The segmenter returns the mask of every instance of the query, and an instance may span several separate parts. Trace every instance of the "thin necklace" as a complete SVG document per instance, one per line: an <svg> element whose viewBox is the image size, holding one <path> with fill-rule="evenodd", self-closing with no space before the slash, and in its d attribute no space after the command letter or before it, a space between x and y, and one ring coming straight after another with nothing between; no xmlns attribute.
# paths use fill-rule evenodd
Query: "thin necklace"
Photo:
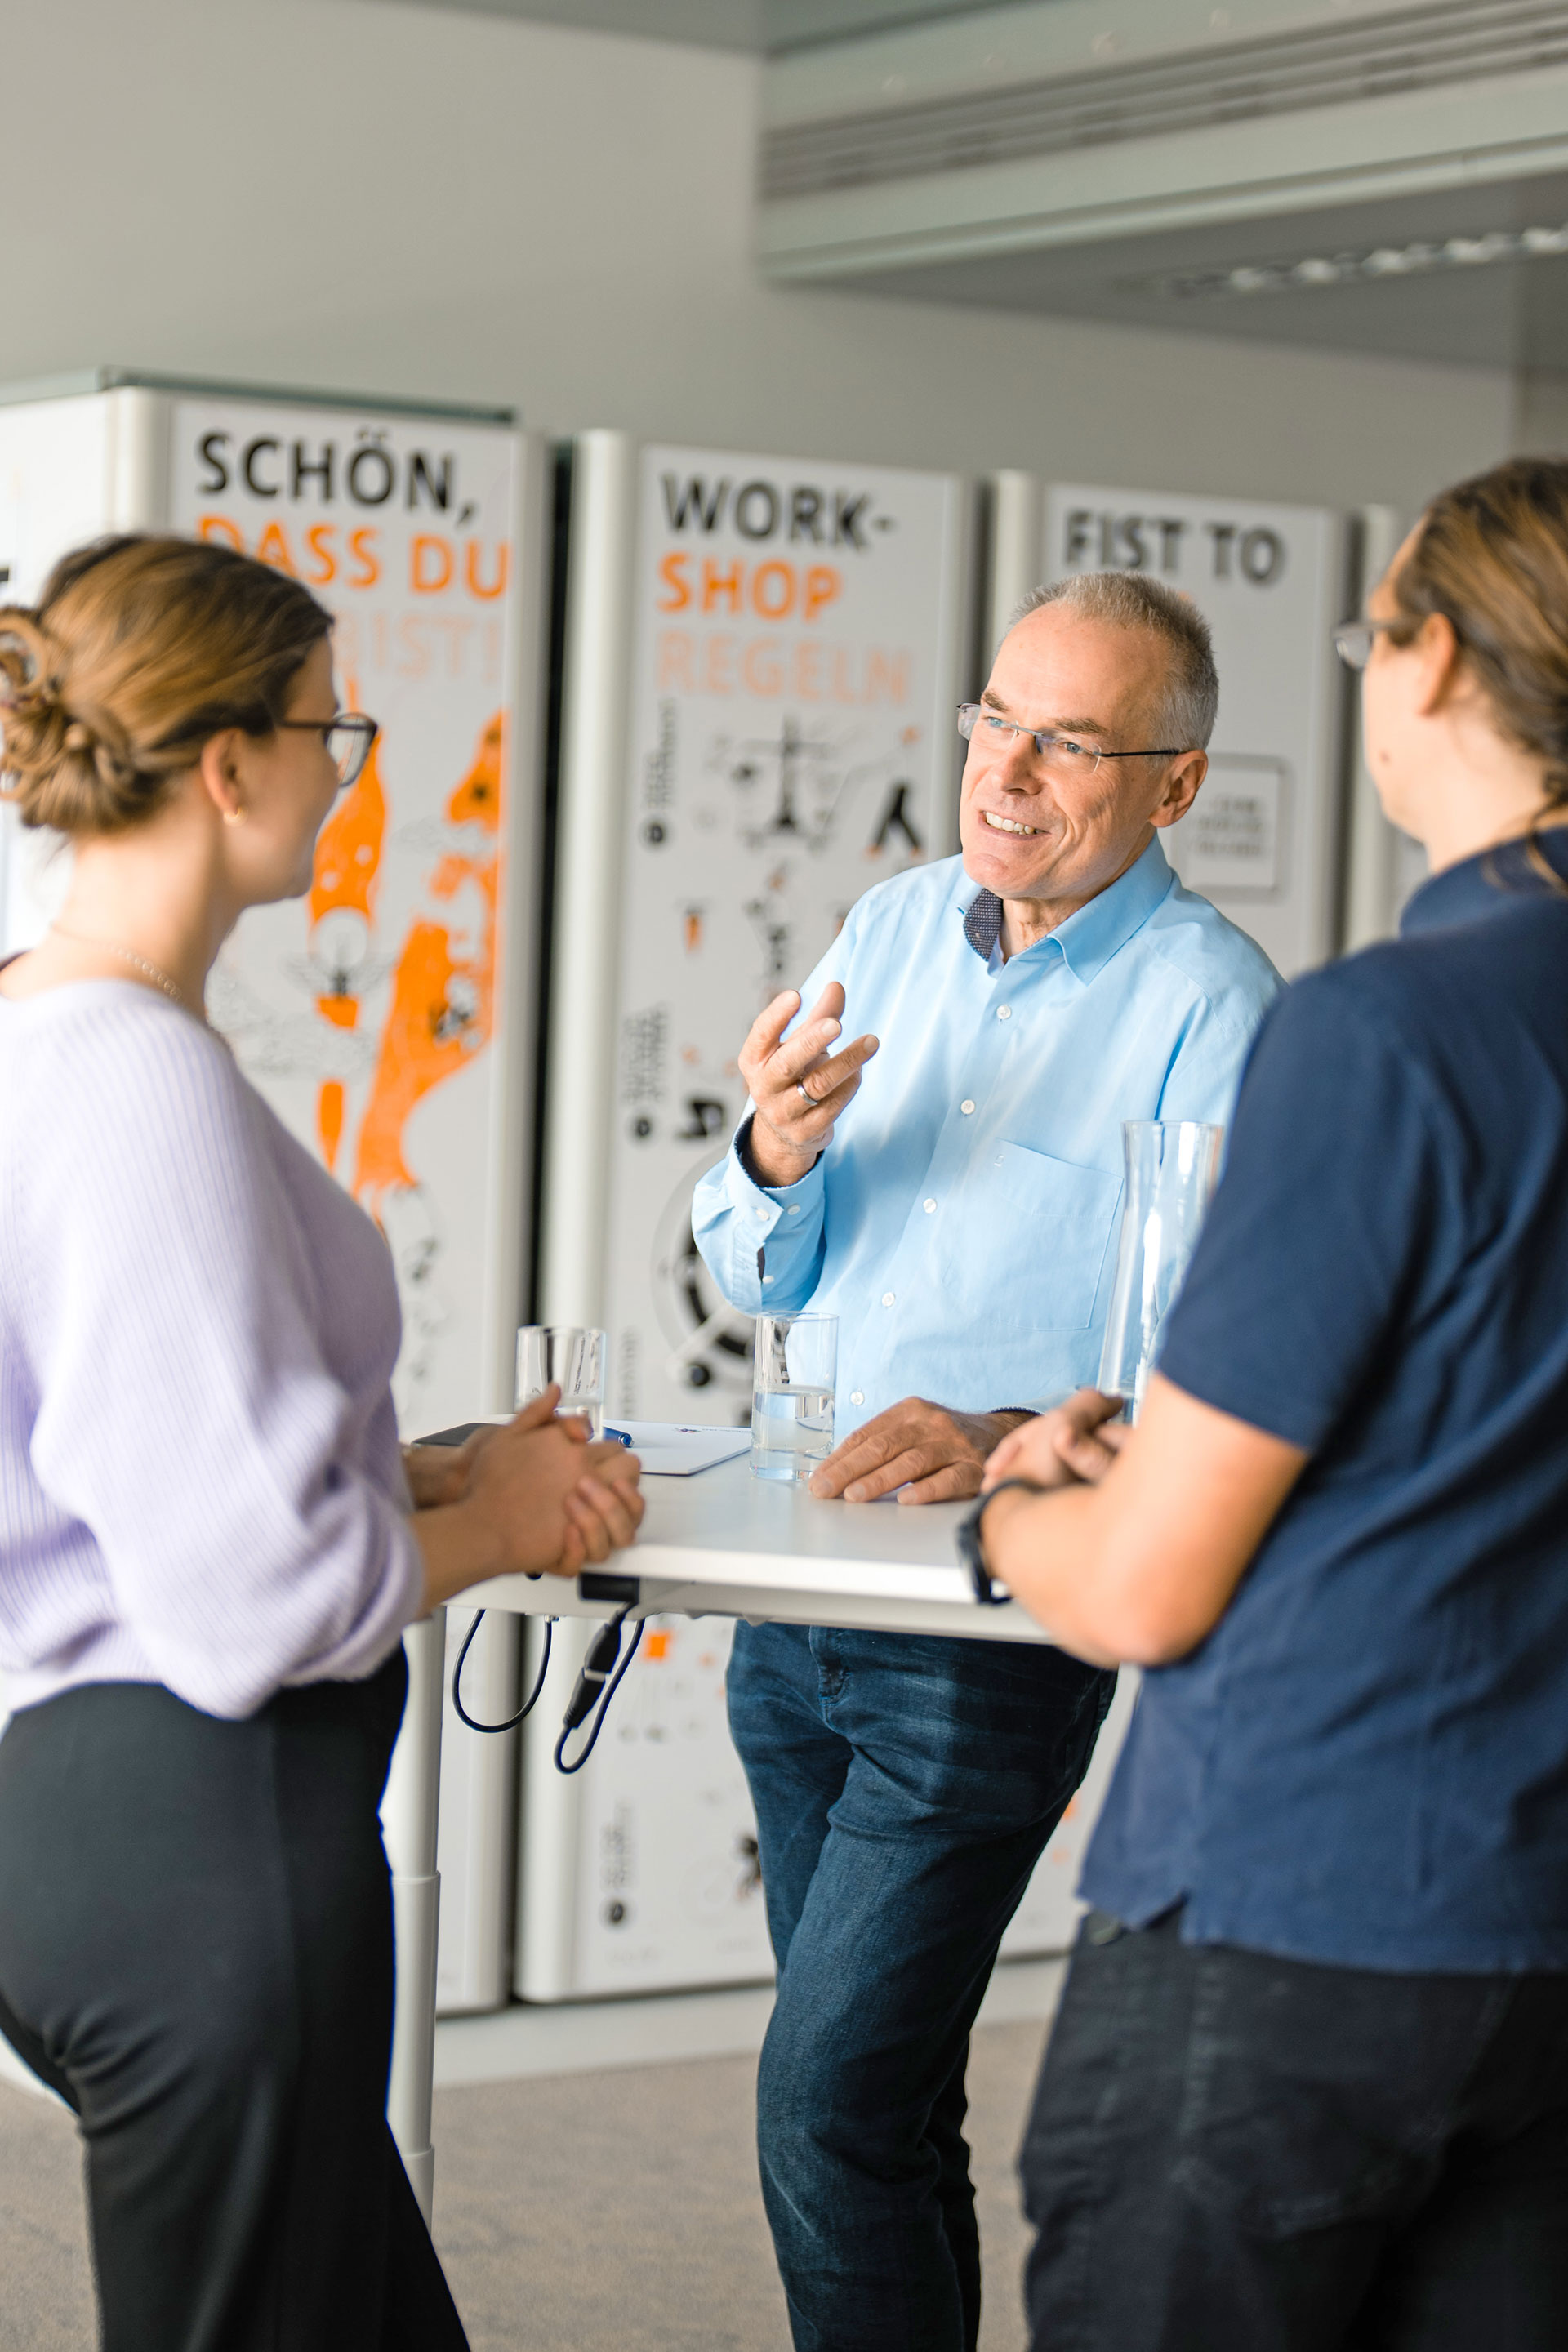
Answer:
<svg viewBox="0 0 1568 2352"><path fill-rule="evenodd" d="M187 1011L191 1009L184 992L164 971L150 960L120 945L78 933L57 922L48 927L56 935L114 954L138 969L153 981L163 992Z"/></svg>

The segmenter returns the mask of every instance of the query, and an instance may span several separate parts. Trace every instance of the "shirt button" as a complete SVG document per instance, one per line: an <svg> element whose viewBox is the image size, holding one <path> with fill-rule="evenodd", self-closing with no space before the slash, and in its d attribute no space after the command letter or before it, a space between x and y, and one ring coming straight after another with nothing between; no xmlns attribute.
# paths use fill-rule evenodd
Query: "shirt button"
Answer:
<svg viewBox="0 0 1568 2352"><path fill-rule="evenodd" d="M967 1116L972 1115L975 1108L974 1102L971 1099L965 1099L961 1104L961 1111L963 1115Z"/></svg>
<svg viewBox="0 0 1568 2352"><path fill-rule="evenodd" d="M757 1220L765 1222L769 1213L767 1208L763 1206L758 1206L754 1212Z"/></svg>
<svg viewBox="0 0 1568 2352"><path fill-rule="evenodd" d="M851 1392L850 1399L851 1403L858 1406L863 1404L864 1401L863 1391L857 1390Z"/></svg>
<svg viewBox="0 0 1568 2352"><path fill-rule="evenodd" d="M926 1213L931 1213L935 1211L937 1204L933 1197L923 1202L923 1209Z"/></svg>
<svg viewBox="0 0 1568 2352"><path fill-rule="evenodd" d="M792 1216L798 1215L800 1212L798 1205L792 1205L788 1210L787 1213Z"/></svg>
<svg viewBox="0 0 1568 2352"><path fill-rule="evenodd" d="M1000 1021L1005 1021L1009 1019L1011 1014L1011 1008L1007 1005L1003 1005L997 1009L996 1018Z"/></svg>
<svg viewBox="0 0 1568 2352"><path fill-rule="evenodd" d="M883 1294L881 1302L884 1307L890 1308L895 1303L895 1294L889 1291Z"/></svg>
<svg viewBox="0 0 1568 2352"><path fill-rule="evenodd" d="M774 1278L773 1276L764 1274L762 1277L763 1286L771 1286L773 1282Z"/></svg>

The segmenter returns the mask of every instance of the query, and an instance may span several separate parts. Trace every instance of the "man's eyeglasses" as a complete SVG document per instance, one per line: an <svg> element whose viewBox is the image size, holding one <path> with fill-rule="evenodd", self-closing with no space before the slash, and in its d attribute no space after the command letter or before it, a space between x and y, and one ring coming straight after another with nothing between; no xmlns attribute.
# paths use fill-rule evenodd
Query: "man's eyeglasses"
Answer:
<svg viewBox="0 0 1568 2352"><path fill-rule="evenodd" d="M1370 660L1378 633L1411 625L1403 619L1363 620L1349 621L1339 625L1332 630L1332 644L1341 660L1349 667L1357 672L1364 671Z"/></svg>
<svg viewBox="0 0 1568 2352"><path fill-rule="evenodd" d="M1009 738L1025 737L1033 743L1037 761L1047 772L1063 781L1085 781L1094 773L1102 760L1178 757L1180 750L1169 747L1151 751L1103 751L1046 730L1031 730L991 711L981 704L970 702L957 706L958 732L966 740L980 739L1001 751L1009 748Z"/></svg>
<svg viewBox="0 0 1568 2352"><path fill-rule="evenodd" d="M359 713L340 713L330 722L276 720L278 728L318 733L337 769L340 790L353 784L362 772L379 731L378 721Z"/></svg>

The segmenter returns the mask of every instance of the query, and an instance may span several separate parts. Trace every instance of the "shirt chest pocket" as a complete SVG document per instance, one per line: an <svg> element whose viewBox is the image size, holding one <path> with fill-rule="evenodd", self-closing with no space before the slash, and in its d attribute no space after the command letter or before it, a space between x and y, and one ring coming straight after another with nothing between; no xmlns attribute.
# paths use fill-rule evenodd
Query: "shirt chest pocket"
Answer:
<svg viewBox="0 0 1568 2352"><path fill-rule="evenodd" d="M969 1308L1023 1331L1079 1330L1090 1325L1113 1240L1121 1185L1120 1178L1011 1142L993 1141L965 1176L950 1256L952 1285Z"/></svg>

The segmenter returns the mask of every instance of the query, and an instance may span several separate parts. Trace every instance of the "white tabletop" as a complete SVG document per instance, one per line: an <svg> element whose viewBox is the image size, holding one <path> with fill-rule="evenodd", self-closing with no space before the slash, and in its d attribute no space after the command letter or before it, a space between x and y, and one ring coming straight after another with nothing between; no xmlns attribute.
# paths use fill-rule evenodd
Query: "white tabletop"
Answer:
<svg viewBox="0 0 1568 2352"><path fill-rule="evenodd" d="M990 1608L978 1603L956 1552L955 1529L969 1503L917 1507L889 1501L860 1506L816 1500L803 1486L755 1478L744 1455L690 1477L649 1477L643 1484L647 1511L636 1547L607 1562L605 1572L639 1580L638 1609L648 1613L719 1614L847 1626L943 1633L976 1638L1040 1640L1046 1637L1016 1603ZM563 1579L509 1577L492 1580L462 1595L465 1603L531 1614L598 1616L611 1613L616 1601L586 1601Z"/></svg>

